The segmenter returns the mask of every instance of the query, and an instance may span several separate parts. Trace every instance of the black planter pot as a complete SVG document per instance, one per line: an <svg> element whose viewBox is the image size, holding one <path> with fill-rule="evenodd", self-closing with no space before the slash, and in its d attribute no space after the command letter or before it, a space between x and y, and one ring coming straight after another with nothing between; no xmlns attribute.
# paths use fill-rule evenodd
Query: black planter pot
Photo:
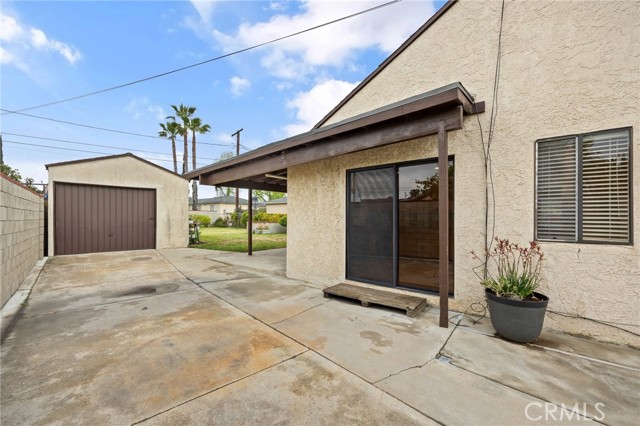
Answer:
<svg viewBox="0 0 640 426"><path fill-rule="evenodd" d="M524 301L505 298L497 296L493 291L485 288L485 293L490 314L491 323L499 335L508 340L521 343L529 343L535 341L539 336L542 330L549 297L534 291L534 295L541 301Z"/></svg>

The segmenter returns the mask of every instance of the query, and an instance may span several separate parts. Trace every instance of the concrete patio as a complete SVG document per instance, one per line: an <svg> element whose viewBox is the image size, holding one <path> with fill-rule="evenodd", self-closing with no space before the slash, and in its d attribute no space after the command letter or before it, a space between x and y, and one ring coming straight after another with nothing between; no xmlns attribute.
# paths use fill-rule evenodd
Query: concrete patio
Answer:
<svg viewBox="0 0 640 426"><path fill-rule="evenodd" d="M438 307L428 309L416 318L408 318L403 312L375 307L365 308L348 300L324 299L321 286L284 278L285 251L279 250L244 254L188 249L108 253L54 257L45 264L30 295L27 306L2 344L0 420L1 425L73 424L248 425L436 424L455 425L581 424L636 425L640 415L640 358L638 350L545 331L534 345L512 344L494 336L488 318L474 325L470 318L452 313L453 323L447 330L437 327Z"/></svg>

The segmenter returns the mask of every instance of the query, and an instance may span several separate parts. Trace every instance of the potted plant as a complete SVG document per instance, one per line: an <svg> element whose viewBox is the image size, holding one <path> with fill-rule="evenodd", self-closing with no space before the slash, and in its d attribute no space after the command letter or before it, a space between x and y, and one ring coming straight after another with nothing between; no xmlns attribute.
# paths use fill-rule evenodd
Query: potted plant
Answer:
<svg viewBox="0 0 640 426"><path fill-rule="evenodd" d="M535 341L541 333L549 298L545 295L535 291L539 285L542 265L545 258L538 241L531 241L528 245L524 246L496 237L494 246L486 254L484 261L472 252L473 257L487 263L485 270L485 276L481 277L481 283L484 287L492 324L497 333L505 339L521 343L527 343Z"/></svg>

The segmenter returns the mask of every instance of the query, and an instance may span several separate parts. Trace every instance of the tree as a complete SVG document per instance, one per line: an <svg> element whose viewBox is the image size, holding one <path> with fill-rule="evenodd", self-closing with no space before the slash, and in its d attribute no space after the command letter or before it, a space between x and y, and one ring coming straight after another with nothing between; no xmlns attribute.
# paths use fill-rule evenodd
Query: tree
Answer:
<svg viewBox="0 0 640 426"><path fill-rule="evenodd" d="M261 201L265 201L263 202L279 199L284 197L285 193L273 191L254 190L253 192L256 197Z"/></svg>
<svg viewBox="0 0 640 426"><path fill-rule="evenodd" d="M223 187L217 186L215 187L216 195L219 196L234 197L236 192L236 188L227 187Z"/></svg>
<svg viewBox="0 0 640 426"><path fill-rule="evenodd" d="M180 104L179 108L172 104L171 106L179 119L180 118L182 121L182 125L179 126L179 134L183 136L184 145L183 162L183 169L182 173L185 174L188 172L188 133L190 126L191 117L195 113L196 109L195 107L188 107Z"/></svg>
<svg viewBox="0 0 640 426"><path fill-rule="evenodd" d="M200 118L196 117L190 120L189 127L192 133L192 163L194 171L197 167L196 160L196 133L205 134L203 133L209 132L211 128L209 124L203 124ZM198 197L197 194L197 183L195 179L192 182L192 209L197 210Z"/></svg>
<svg viewBox="0 0 640 426"><path fill-rule="evenodd" d="M165 117L169 120L167 123L159 123L162 130L157 133L161 137L170 139L172 144L172 150L173 160L174 172L177 173L177 163L176 144L175 142L176 138L179 134L179 130L180 126L175 120L176 119L172 116Z"/></svg>
<svg viewBox="0 0 640 426"><path fill-rule="evenodd" d="M217 196L235 196L236 192L235 188L226 187L222 187L216 186L215 189ZM235 152L230 151L226 151L221 153L216 162L221 162L227 160L236 156Z"/></svg>
<svg viewBox="0 0 640 426"><path fill-rule="evenodd" d="M15 169L8 165L0 162L0 172L17 182L22 184L37 193L42 194L43 192L43 188L41 189L34 185L34 179L29 177L23 179L18 169Z"/></svg>
<svg viewBox="0 0 640 426"><path fill-rule="evenodd" d="M22 177L18 170L14 169L10 166L6 164L2 163L1 165L0 163L0 172L4 174L10 178L18 182L22 182Z"/></svg>

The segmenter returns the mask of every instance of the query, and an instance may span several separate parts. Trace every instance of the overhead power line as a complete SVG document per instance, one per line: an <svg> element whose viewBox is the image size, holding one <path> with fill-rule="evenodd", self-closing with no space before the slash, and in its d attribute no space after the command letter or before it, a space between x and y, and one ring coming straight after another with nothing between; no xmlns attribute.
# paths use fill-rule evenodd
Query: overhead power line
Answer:
<svg viewBox="0 0 640 426"><path fill-rule="evenodd" d="M83 98L127 87L162 77L196 67L249 51L271 44L293 37L336 23L353 18L402 1L403 0L394 0L339 18L299 31L264 42L196 63L154 75L126 83L99 90L68 98L12 111L3 109L3 114L19 113L25 111L41 108Z"/></svg>
<svg viewBox="0 0 640 426"><path fill-rule="evenodd" d="M45 140L78 145L89 146L112 149L123 150L134 150L137 152L164 155L169 155L165 152L147 151L138 149L134 147L128 147L105 145L96 144L81 142L72 141L61 139L52 138L30 135L16 133L6 132L2 132L3 135L7 135L23 137L33 139ZM209 160L216 161L217 159L205 157L199 157L204 160Z"/></svg>
<svg viewBox="0 0 640 426"><path fill-rule="evenodd" d="M114 155L114 153L101 152L99 151L84 150L72 148L58 147L49 145L35 144L23 142L13 141L7 140L3 140L3 143L27 146L39 147L53 149L78 152L97 154L104 155ZM154 161L159 161L171 163L173 162L172 160L162 159L157 158L143 157L144 159ZM137 151L136 149L132 151Z"/></svg>
<svg viewBox="0 0 640 426"><path fill-rule="evenodd" d="M88 128L98 130L111 132L130 135L141 137L157 139L165 139L158 136L136 133L113 129L106 128L90 125L61 120L35 115L25 113L18 111L14 111L1 108L0 107L0 111L17 114L34 118L55 122L76 126Z"/></svg>
<svg viewBox="0 0 640 426"><path fill-rule="evenodd" d="M169 140L169 139L157 136L137 133L120 130L101 127L79 123L61 120L15 111L8 110L0 107L0 111L4 111L11 112L16 114L44 120L82 127L98 130L112 132L129 135L148 138L164 140ZM231 143L226 144L218 143L210 143L202 142L198 141L198 144L226 147L235 146L235 144Z"/></svg>

